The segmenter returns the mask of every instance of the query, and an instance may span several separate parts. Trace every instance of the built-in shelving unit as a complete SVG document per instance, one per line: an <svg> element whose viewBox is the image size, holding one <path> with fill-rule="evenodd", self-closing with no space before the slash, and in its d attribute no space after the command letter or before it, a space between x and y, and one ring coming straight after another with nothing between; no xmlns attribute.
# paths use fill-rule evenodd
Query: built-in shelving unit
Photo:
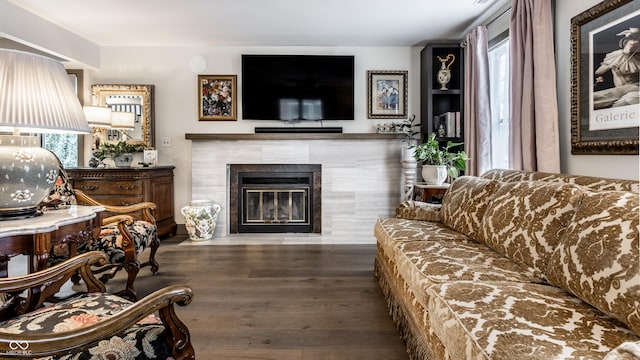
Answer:
<svg viewBox="0 0 640 360"><path fill-rule="evenodd" d="M448 42L444 43L430 43L421 52L421 112L422 132L425 139L431 132L436 132L437 138L442 144L450 140L454 142L463 142L464 134L463 108L464 102L464 49L456 42ZM437 58L446 59L449 54L454 55L455 59L449 67L451 78L446 86L448 90L442 90L438 78L438 73L443 63ZM458 129L449 129L449 133L447 133L446 123L441 127L439 116L447 113L460 115L453 122L458 124Z"/></svg>

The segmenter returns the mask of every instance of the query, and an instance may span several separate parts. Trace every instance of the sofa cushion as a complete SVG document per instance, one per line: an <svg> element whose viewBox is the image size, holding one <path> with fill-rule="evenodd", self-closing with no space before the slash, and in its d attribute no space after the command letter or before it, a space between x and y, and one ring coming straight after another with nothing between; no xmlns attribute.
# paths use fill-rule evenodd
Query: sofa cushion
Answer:
<svg viewBox="0 0 640 360"><path fill-rule="evenodd" d="M622 321L640 335L640 283L639 246L640 211L638 195L633 193L613 192L585 192L584 197L558 247L551 257L547 272L549 282L565 289L602 311Z"/></svg>
<svg viewBox="0 0 640 360"><path fill-rule="evenodd" d="M491 169L482 174L482 178L505 182L528 181L533 181L556 182L579 185L594 191L626 191L640 193L640 183L635 180L615 179L576 175L515 170L499 169Z"/></svg>
<svg viewBox="0 0 640 360"><path fill-rule="evenodd" d="M374 233L377 240L378 248L383 251L387 256L395 261L398 243L412 241L436 241L440 240L447 241L467 241L467 237L448 228L441 223L437 222L411 220L392 218L386 218L382 219L378 219L374 227Z"/></svg>
<svg viewBox="0 0 640 360"><path fill-rule="evenodd" d="M575 207L579 204L583 191L576 186L557 183L549 183L533 181L503 183L497 190L488 206L482 221L482 230L478 239L500 253L508 257L517 263L530 268L542 277L546 270L548 261L556 247L560 238L574 214Z"/></svg>
<svg viewBox="0 0 640 360"><path fill-rule="evenodd" d="M561 289L549 285L506 282L477 282L463 281L436 284L429 288L430 300L427 308L432 329L447 349L453 359L600 359L624 341L636 341L640 339L623 325Z"/></svg>
<svg viewBox="0 0 640 360"><path fill-rule="evenodd" d="M462 176L455 180L444 195L441 210L442 222L447 226L473 239L477 239L480 229L480 222L484 215L486 208L494 193L501 184L497 181L490 180L469 176Z"/></svg>
<svg viewBox="0 0 640 360"><path fill-rule="evenodd" d="M97 293L93 294L85 294L11 319L0 323L0 333L20 334L26 332L33 334L42 333L56 333L78 328L93 324L110 317L131 305L131 302L115 295ZM172 358L169 348L165 342L164 327L160 319L154 315L150 315L122 333L105 340L100 341L89 348L81 352L50 358L55 360L86 359L167 359Z"/></svg>
<svg viewBox="0 0 640 360"><path fill-rule="evenodd" d="M426 307L428 300L427 290L432 284L456 281L501 281L524 282L542 282L542 280L526 269L484 245L471 240L437 239L430 238L429 241L398 242L395 249L395 259L399 274L403 277L418 300Z"/></svg>

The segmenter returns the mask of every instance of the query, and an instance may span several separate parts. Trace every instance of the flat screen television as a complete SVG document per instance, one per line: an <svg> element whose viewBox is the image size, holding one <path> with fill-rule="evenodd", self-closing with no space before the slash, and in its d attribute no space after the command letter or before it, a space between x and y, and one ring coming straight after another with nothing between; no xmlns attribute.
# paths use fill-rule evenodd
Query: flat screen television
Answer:
<svg viewBox="0 0 640 360"><path fill-rule="evenodd" d="M287 122L330 120L354 120L354 56L318 55L242 55L242 119L259 120L282 120Z"/></svg>

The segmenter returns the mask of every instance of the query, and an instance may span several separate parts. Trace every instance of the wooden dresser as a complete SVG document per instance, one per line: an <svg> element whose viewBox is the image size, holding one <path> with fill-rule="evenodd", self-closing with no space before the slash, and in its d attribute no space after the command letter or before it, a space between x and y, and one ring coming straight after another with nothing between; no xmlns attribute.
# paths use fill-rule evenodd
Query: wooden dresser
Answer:
<svg viewBox="0 0 640 360"><path fill-rule="evenodd" d="M103 204L123 206L146 201L155 203L157 207L154 213L157 223L159 236L175 236L177 226L175 221L174 210L173 166L157 166L145 168L70 168L66 169L74 188L81 190Z"/></svg>

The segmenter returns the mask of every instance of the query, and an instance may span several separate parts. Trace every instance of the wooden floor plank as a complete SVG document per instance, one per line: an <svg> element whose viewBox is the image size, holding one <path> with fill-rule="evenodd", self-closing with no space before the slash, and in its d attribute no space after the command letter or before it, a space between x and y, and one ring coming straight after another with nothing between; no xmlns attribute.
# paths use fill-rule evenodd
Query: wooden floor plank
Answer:
<svg viewBox="0 0 640 360"><path fill-rule="evenodd" d="M407 354L398 332L390 318L383 297L372 273L376 245L237 245L191 246L179 245L185 238L179 236L163 241L157 255L161 271L155 276L143 268L136 279L136 287L142 297L160 287L172 284L186 284L194 289L194 300L189 306L176 308L178 315L189 327L198 359L229 359L328 360L355 359L406 360ZM124 287L124 275L120 274L108 283L108 290L114 291Z"/></svg>

